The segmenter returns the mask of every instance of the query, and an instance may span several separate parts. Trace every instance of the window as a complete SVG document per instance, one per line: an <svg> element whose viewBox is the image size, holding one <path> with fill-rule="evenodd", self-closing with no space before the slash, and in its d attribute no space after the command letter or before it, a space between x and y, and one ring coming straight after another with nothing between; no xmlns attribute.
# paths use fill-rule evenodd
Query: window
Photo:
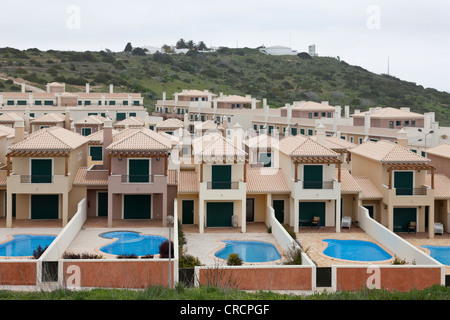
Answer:
<svg viewBox="0 0 450 320"><path fill-rule="evenodd" d="M313 130L312 129L308 129L308 135L311 136L313 135Z"/></svg>
<svg viewBox="0 0 450 320"><path fill-rule="evenodd" d="M37 100L33 103L35 103L35 105L42 105L42 101L41 100Z"/></svg>
<svg viewBox="0 0 450 320"><path fill-rule="evenodd" d="M89 136L92 132L92 128L87 128L83 127L82 129L81 127L81 134L84 136Z"/></svg>
<svg viewBox="0 0 450 320"><path fill-rule="evenodd" d="M394 123L395 122L391 121L389 123L389 128L393 129L394 127Z"/></svg>
<svg viewBox="0 0 450 320"><path fill-rule="evenodd" d="M44 100L44 105L53 105L54 104L52 100L46 100L45 102Z"/></svg>
<svg viewBox="0 0 450 320"><path fill-rule="evenodd" d="M124 106L128 106L128 101L126 100L124 100L123 103Z"/></svg>
<svg viewBox="0 0 450 320"><path fill-rule="evenodd" d="M401 126L401 121L396 121L396 126Z"/></svg>
<svg viewBox="0 0 450 320"><path fill-rule="evenodd" d="M129 159L128 162L128 171L129 177L128 182L133 183L146 183L150 182L150 163L149 159Z"/></svg>
<svg viewBox="0 0 450 320"><path fill-rule="evenodd" d="M131 117L136 117L136 113L134 112L130 112L129 115Z"/></svg>
<svg viewBox="0 0 450 320"><path fill-rule="evenodd" d="M312 119L312 113L308 113L308 118L311 119Z"/></svg>
<svg viewBox="0 0 450 320"><path fill-rule="evenodd" d="M134 101L133 104L135 106L139 106L140 104L140 102L138 101Z"/></svg>
<svg viewBox="0 0 450 320"><path fill-rule="evenodd" d="M306 189L322 189L323 179L323 166L321 165L304 165L303 168L303 188Z"/></svg>
<svg viewBox="0 0 450 320"><path fill-rule="evenodd" d="M259 156L259 163L263 163L264 167L271 167L271 153L269 152L265 153L260 153Z"/></svg>
<svg viewBox="0 0 450 320"><path fill-rule="evenodd" d="M103 159L103 151L101 146L90 146L90 154L92 161L102 161Z"/></svg>
<svg viewBox="0 0 450 320"><path fill-rule="evenodd" d="M231 189L231 165L214 165L212 166L212 170L211 183L212 189Z"/></svg>
<svg viewBox="0 0 450 320"><path fill-rule="evenodd" d="M87 106L91 105L91 101L87 100L85 102L84 100L84 105ZM99 101L99 105L101 105L101 101Z"/></svg>
<svg viewBox="0 0 450 320"><path fill-rule="evenodd" d="M31 183L51 183L52 181L52 159L31 159Z"/></svg>
<svg viewBox="0 0 450 320"><path fill-rule="evenodd" d="M110 101L109 100L109 105L115 105L116 104L114 100Z"/></svg>
<svg viewBox="0 0 450 320"><path fill-rule="evenodd" d="M405 122L404 120L404 125L407 126L409 126L409 122L407 119Z"/></svg>
<svg viewBox="0 0 450 320"><path fill-rule="evenodd" d="M318 117L319 115L318 111L317 113L316 111L314 114L314 117Z"/></svg>
<svg viewBox="0 0 450 320"><path fill-rule="evenodd" d="M14 105L14 101L12 100L8 100L7 103L7 105Z"/></svg>

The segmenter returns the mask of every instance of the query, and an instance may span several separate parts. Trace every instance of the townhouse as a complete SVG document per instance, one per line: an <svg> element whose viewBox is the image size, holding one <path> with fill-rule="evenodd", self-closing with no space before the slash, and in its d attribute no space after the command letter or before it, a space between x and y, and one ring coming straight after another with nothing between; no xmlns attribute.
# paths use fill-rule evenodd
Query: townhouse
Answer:
<svg viewBox="0 0 450 320"><path fill-rule="evenodd" d="M350 150L351 154L351 173L356 178L368 178L382 196L375 208L378 210L371 213L376 220L392 231L399 232L408 232L408 226L412 223L416 224L416 231L424 233L427 229L429 238L434 238L434 203L435 199L434 190L435 178L434 174L435 168L430 164L430 160L408 149L400 139L398 143L388 141L366 142ZM428 171L431 179L426 180Z"/></svg>
<svg viewBox="0 0 450 320"><path fill-rule="evenodd" d="M341 207L341 161L338 153L326 147L320 143L302 135L284 137L279 142L279 165L282 169L291 191L290 206L290 217L289 224L293 227L295 232L298 232L301 225L311 225L311 221L316 217L320 218L319 226L336 226L336 231L340 231Z"/></svg>
<svg viewBox="0 0 450 320"><path fill-rule="evenodd" d="M7 153L6 170L6 195L6 226L11 228L13 216L17 219L60 219L64 227L75 212L78 202L83 198L83 194L73 189L73 182L79 167L86 166L88 150L88 139L74 132L57 126L41 129L32 133L25 139L23 130L20 134L20 129L24 130L24 126L17 126L16 135L23 139L10 146Z"/></svg>

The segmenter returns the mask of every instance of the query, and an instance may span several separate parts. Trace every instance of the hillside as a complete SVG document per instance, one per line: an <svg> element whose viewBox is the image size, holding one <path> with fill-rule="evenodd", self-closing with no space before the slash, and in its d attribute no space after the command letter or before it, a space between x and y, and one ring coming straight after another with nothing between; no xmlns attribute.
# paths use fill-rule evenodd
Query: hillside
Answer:
<svg viewBox="0 0 450 320"><path fill-rule="evenodd" d="M268 56L261 53L256 49L235 49L223 48L214 53L200 53L192 50L185 55L174 55L158 54L141 56L123 52L116 53L108 51L94 52L82 52L29 49L23 51L11 48L2 48L0 52L0 73L10 78L23 79L29 83L43 89L48 82L65 82L67 91L83 91L86 83L90 82L92 91L107 91L110 83L115 84L115 91L142 92L150 112L156 100L162 98L162 92L166 90L168 98L175 92L185 89L207 89L216 93L245 95L249 94L259 99L266 98L270 107L280 107L298 100L327 101L333 105L350 105L352 111L356 109L365 110L372 106L410 107L412 111L422 113L432 111L436 112L436 119L441 125L450 124L450 94L404 81L391 76L374 74L358 66L353 66L343 61L327 57L301 58L297 56ZM20 87L10 81L0 80L0 91L19 91Z"/></svg>

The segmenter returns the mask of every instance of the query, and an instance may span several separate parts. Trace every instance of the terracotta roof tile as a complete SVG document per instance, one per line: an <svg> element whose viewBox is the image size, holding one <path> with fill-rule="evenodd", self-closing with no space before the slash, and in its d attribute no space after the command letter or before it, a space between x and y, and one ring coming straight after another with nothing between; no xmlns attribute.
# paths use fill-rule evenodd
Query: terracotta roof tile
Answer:
<svg viewBox="0 0 450 320"><path fill-rule="evenodd" d="M428 154L439 156L439 157L450 158L450 144L444 143L434 147L428 148L424 151Z"/></svg>
<svg viewBox="0 0 450 320"><path fill-rule="evenodd" d="M65 120L65 115L58 113L49 113L42 116L31 121L31 123L53 123L64 122Z"/></svg>
<svg viewBox="0 0 450 320"><path fill-rule="evenodd" d="M449 199L450 197L450 180L446 175L442 174L435 174L434 177L434 195L435 199ZM428 174L425 177L425 185L432 187L431 186L431 176L432 175Z"/></svg>
<svg viewBox="0 0 450 320"><path fill-rule="evenodd" d="M350 173L347 169L341 169L341 192L344 193L357 193L362 192L362 188ZM335 173L336 172L335 176L337 179L338 175L338 169L336 169Z"/></svg>
<svg viewBox="0 0 450 320"><path fill-rule="evenodd" d="M372 199L374 200L378 200L383 198L383 196L379 190L378 190L368 177L353 177L360 187L362 191L362 195L361 195L360 199L364 200L368 200Z"/></svg>
<svg viewBox="0 0 450 320"><path fill-rule="evenodd" d="M156 129L164 129L183 128L184 126L184 125L183 121L180 120L175 118L169 118L161 122L156 125Z"/></svg>
<svg viewBox="0 0 450 320"><path fill-rule="evenodd" d="M180 193L195 193L199 192L199 180L197 172L193 171L180 171L178 177L178 187L177 191Z"/></svg>
<svg viewBox="0 0 450 320"><path fill-rule="evenodd" d="M92 186L107 186L108 184L108 178L107 171L106 169L106 174L102 176L98 175L93 178L92 176L88 176L88 168L84 167L80 167L82 168L79 168L74 179L73 185Z"/></svg>
<svg viewBox="0 0 450 320"><path fill-rule="evenodd" d="M200 156L204 159L213 159L216 157L222 158L225 157L237 157L238 161L239 160L245 161L246 152L242 149L234 145L232 141L224 137L219 133L213 133L209 134L206 134L201 137L194 139L193 144L193 153L198 156Z"/></svg>
<svg viewBox="0 0 450 320"><path fill-rule="evenodd" d="M367 157L380 162L387 163L424 163L430 161L430 160L400 145L389 141L381 140L377 142L368 141L354 148L350 149L351 153L360 155L364 157Z"/></svg>
<svg viewBox="0 0 450 320"><path fill-rule="evenodd" d="M130 151L169 151L171 148L172 142L168 139L157 133L152 130L145 128L141 128L141 129L121 139L110 144L107 148L108 151L121 151L125 152Z"/></svg>
<svg viewBox="0 0 450 320"><path fill-rule="evenodd" d="M282 169L278 168L270 168L247 168L247 179L246 186L247 192L252 193L290 193L291 191L285 179Z"/></svg>
<svg viewBox="0 0 450 320"><path fill-rule="evenodd" d="M330 149L307 137L300 135L294 136L289 136L280 140L280 151L291 156L298 157L338 157L339 154Z"/></svg>
<svg viewBox="0 0 450 320"><path fill-rule="evenodd" d="M371 118L398 118L396 119L405 118L424 118L424 115L422 114L412 112L395 108L389 107L385 107L387 108L381 108L376 112L367 111L356 114L351 115L356 118L360 117L364 117L367 113L371 114Z"/></svg>
<svg viewBox="0 0 450 320"><path fill-rule="evenodd" d="M9 151L69 151L77 148L83 144L88 142L87 138L77 133L60 127L52 127L39 130L32 133L25 139L11 146Z"/></svg>

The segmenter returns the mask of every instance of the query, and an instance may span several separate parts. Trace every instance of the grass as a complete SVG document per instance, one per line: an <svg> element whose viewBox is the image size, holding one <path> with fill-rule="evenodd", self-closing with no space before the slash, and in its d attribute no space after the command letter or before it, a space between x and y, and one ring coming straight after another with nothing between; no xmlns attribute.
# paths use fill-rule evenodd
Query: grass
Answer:
<svg viewBox="0 0 450 320"><path fill-rule="evenodd" d="M326 292L307 295L281 294L269 291L248 292L231 289L222 289L214 287L186 288L179 284L176 289L170 289L160 286L156 286L141 290L112 289L68 290L64 289L51 291L30 292L16 291L0 291L0 300L182 300L194 300L198 301L213 300L234 300L239 301L243 300L247 301L264 300L283 300L287 301L296 300L382 300L450 300L450 288L436 285L432 287L422 290L412 290L409 292L392 292L385 290L375 290L363 289L353 292L342 292L332 293Z"/></svg>

